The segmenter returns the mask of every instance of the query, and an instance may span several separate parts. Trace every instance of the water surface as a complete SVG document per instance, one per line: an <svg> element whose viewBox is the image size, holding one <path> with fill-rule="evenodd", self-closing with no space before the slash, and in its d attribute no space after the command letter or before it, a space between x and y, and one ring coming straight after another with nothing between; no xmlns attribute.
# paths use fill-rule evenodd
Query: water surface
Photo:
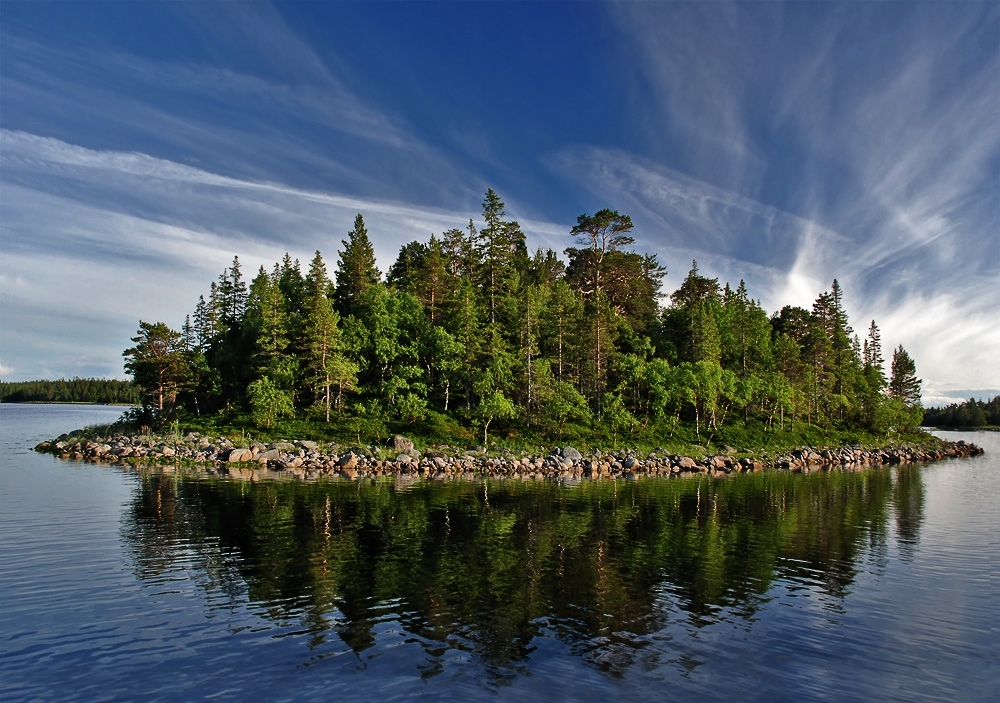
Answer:
<svg viewBox="0 0 1000 703"><path fill-rule="evenodd" d="M1000 493L1000 436L988 433L954 435L985 445L986 456L927 465L801 475L770 473L714 479L585 482L573 488L530 482L460 483L237 482L64 461L26 451L36 441L82 425L116 418L120 409L83 406L0 406L3 450L0 460L0 678L6 700L357 700L413 698L495 700L705 700L986 700L997 697L1000 548L995 509Z"/></svg>

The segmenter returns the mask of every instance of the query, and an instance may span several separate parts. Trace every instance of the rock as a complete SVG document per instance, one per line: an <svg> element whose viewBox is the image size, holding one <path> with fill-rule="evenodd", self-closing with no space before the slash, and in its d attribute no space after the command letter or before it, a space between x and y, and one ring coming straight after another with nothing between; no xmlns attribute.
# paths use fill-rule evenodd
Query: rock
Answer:
<svg viewBox="0 0 1000 703"><path fill-rule="evenodd" d="M582 454L575 448L571 446L567 446L562 448L561 455L562 457L570 461L578 461L583 459Z"/></svg>
<svg viewBox="0 0 1000 703"><path fill-rule="evenodd" d="M276 449L269 449L261 452L257 455L256 460L261 463L266 463L270 461L278 461L282 453Z"/></svg>
<svg viewBox="0 0 1000 703"><path fill-rule="evenodd" d="M400 453L396 458L396 463L407 464L413 462L413 458L405 453Z"/></svg>
<svg viewBox="0 0 1000 703"><path fill-rule="evenodd" d="M341 470L350 469L355 469L358 462L358 456L353 452L349 452L342 456L338 462Z"/></svg>
<svg viewBox="0 0 1000 703"><path fill-rule="evenodd" d="M171 457L175 456L176 452L172 447L168 446L162 446L160 449L161 454L166 457Z"/></svg>
<svg viewBox="0 0 1000 703"><path fill-rule="evenodd" d="M630 470L638 466L639 462L635 457L630 456L625 459L621 462L624 469Z"/></svg>
<svg viewBox="0 0 1000 703"><path fill-rule="evenodd" d="M230 451L227 461L230 463L236 463L248 461L252 458L252 453L249 449L237 448Z"/></svg>
<svg viewBox="0 0 1000 703"><path fill-rule="evenodd" d="M283 452L291 451L295 448L293 444L286 442L277 442L269 444L269 448L277 450Z"/></svg>
<svg viewBox="0 0 1000 703"><path fill-rule="evenodd" d="M318 443L314 441L306 440L300 440L295 443L296 445L308 451L314 451L318 450Z"/></svg>
<svg viewBox="0 0 1000 703"><path fill-rule="evenodd" d="M696 468L697 464L692 458L688 457L680 457L676 464L682 469L688 469L688 470Z"/></svg>
<svg viewBox="0 0 1000 703"><path fill-rule="evenodd" d="M414 448L414 444L412 440L400 435L394 435L391 440L391 446L393 451L397 453L410 453Z"/></svg>

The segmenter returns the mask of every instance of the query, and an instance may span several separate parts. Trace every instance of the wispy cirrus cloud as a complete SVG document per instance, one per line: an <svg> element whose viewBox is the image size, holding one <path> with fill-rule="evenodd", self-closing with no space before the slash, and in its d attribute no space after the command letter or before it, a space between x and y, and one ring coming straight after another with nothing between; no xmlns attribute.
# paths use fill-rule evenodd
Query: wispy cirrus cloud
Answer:
<svg viewBox="0 0 1000 703"><path fill-rule="evenodd" d="M4 257L0 265L0 305L5 326L0 349L18 378L73 374L121 375L120 356L140 319L158 319L177 328L213 279L238 255L248 278L262 265L268 268L288 251L306 266L314 251L321 250L332 275L342 241L358 212L363 213L383 272L387 269L404 243L452 228L464 228L477 213L478 199L471 199L468 210L452 211L387 200L378 200L226 176L143 154L93 150L36 135L0 129L0 208L3 212ZM565 227L527 219L522 224L534 243L556 245Z"/></svg>
<svg viewBox="0 0 1000 703"><path fill-rule="evenodd" d="M610 14L635 48L641 78L632 84L645 109L651 149L641 156L626 150L579 146L565 149L549 159L550 166L596 195L636 210L651 242L674 269L694 257L709 271L730 280L745 278L772 309L784 303L806 305L836 277L847 287L849 311L859 327L877 318L886 340L904 344L919 360L927 400L939 400L961 388L1000 387L1000 369L992 361L1000 340L1000 169L1000 24L998 8L990 5L885 7L711 4L614 5Z"/></svg>

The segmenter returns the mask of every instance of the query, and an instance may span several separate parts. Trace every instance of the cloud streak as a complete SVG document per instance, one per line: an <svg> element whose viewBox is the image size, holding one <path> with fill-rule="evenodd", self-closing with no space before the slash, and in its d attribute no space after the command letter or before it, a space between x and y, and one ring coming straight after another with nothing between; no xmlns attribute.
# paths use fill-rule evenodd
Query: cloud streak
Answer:
<svg viewBox="0 0 1000 703"><path fill-rule="evenodd" d="M306 263L316 249L322 251L332 274L341 244L359 211L364 214L382 271L387 269L404 243L467 224L477 213L475 200L468 211L450 211L394 201L368 199L225 176L143 154L93 150L26 133L0 129L0 207L4 214L4 256L0 268L0 301L4 322L1 354L19 378L67 374L86 373L121 375L120 356L140 318L162 320L177 328L215 277L238 255L248 276L280 259L286 250ZM533 242L558 244L567 227L527 219L521 223Z"/></svg>

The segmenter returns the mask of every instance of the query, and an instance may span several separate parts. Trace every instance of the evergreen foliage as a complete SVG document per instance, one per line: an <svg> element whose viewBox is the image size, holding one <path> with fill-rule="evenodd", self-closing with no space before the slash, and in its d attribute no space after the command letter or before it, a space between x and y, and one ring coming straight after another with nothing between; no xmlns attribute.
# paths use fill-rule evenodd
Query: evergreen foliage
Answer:
<svg viewBox="0 0 1000 703"><path fill-rule="evenodd" d="M234 413L263 428L313 420L357 436L410 426L448 426L468 437L562 439L659 444L678 436L704 444L718 438L814 428L826 433L861 431L879 434L908 429L920 421L919 386L912 359L900 347L893 356L892 379L886 380L879 331L873 320L863 345L850 327L839 282L818 296L811 309L787 306L770 317L740 281L736 288L700 274L696 261L668 299L660 291L666 272L653 255L633 252L632 219L610 209L582 215L568 234L578 246L565 249L566 262L550 249L528 254L523 231L507 217L502 199L490 189L483 200L482 221L404 245L383 283L363 218L359 213L338 257L335 286L318 251L304 276L288 254L268 272L262 267L247 289L237 258L199 300L181 332L141 323L137 346L125 353L146 405L160 415ZM166 360L153 355L154 337L169 349Z"/></svg>
<svg viewBox="0 0 1000 703"><path fill-rule="evenodd" d="M976 428L989 426L1000 427L1000 394L986 401L979 399L971 398L961 403L953 403L943 407L934 407L924 410L923 424L930 427L967 427Z"/></svg>
<svg viewBox="0 0 1000 703"><path fill-rule="evenodd" d="M56 403L135 404L139 402L139 390L131 380L87 378L39 380L17 382L0 382L0 402L19 403L37 402Z"/></svg>

